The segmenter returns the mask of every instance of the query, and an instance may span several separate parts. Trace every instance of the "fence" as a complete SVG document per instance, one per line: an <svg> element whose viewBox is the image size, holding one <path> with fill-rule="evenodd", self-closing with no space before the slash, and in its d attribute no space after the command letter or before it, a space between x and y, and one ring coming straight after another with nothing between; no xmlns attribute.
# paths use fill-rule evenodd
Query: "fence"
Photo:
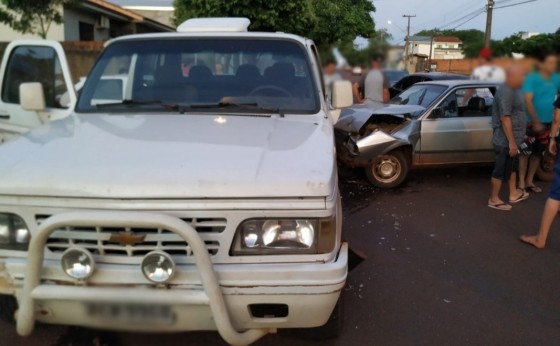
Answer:
<svg viewBox="0 0 560 346"><path fill-rule="evenodd" d="M99 41L66 41L61 43L66 54L69 66L74 82L78 81L80 77L87 76L103 47L103 42ZM0 56L2 56L9 42L0 42Z"/></svg>
<svg viewBox="0 0 560 346"><path fill-rule="evenodd" d="M440 72L455 73L467 75L470 75L474 69L479 65L478 59L458 59L452 60L436 59L432 59L432 65L436 65L437 71ZM528 58L521 59L501 58L497 58L494 62L497 66L505 67L515 62L516 63L520 64L529 70L532 70L535 64L535 60Z"/></svg>

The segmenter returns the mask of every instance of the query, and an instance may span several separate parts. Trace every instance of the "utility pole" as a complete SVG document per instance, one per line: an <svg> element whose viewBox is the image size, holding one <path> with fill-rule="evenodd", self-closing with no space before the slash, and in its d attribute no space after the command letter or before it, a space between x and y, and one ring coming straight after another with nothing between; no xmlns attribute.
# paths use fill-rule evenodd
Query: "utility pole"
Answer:
<svg viewBox="0 0 560 346"><path fill-rule="evenodd" d="M407 66L406 68L408 71L408 67L410 59L410 28L411 18L413 18L417 16L415 15L403 15L403 18L407 18L408 19L407 30L406 43L405 48L406 46L405 54L406 52L406 59L405 59Z"/></svg>
<svg viewBox="0 0 560 346"><path fill-rule="evenodd" d="M492 19L494 4L495 4L494 0L488 0L488 3L486 8L487 16L486 24L485 41L485 48L490 48L491 42Z"/></svg>

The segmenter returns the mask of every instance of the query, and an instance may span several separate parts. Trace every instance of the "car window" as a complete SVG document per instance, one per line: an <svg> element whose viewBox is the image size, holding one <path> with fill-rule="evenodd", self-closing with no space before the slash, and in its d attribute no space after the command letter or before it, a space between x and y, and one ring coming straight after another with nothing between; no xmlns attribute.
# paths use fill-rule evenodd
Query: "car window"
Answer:
<svg viewBox="0 0 560 346"><path fill-rule="evenodd" d="M446 118L469 117L486 117L491 116L493 101L493 92L495 92L495 88L482 88L478 89L468 88L460 88L453 91L436 107L437 111L433 112L431 118ZM488 97L481 97L484 95Z"/></svg>
<svg viewBox="0 0 560 346"><path fill-rule="evenodd" d="M2 90L2 100L7 103L19 104L19 88L20 84L28 82L40 82L43 87L46 105L49 108L68 108L67 102L61 102L61 98L69 92L65 83L63 73L58 56L53 48L40 46L21 46L14 49L9 58L3 83Z"/></svg>
<svg viewBox="0 0 560 346"><path fill-rule="evenodd" d="M108 46L85 83L78 102L77 111L94 112L101 103L105 111L134 112L139 107L147 111L172 111L177 107L161 107L170 105L181 106L185 113L206 111L217 112L231 112L232 108L217 107L224 103L240 105L238 111L248 111L253 104L253 113L256 108L276 109L295 114L317 113L320 103L309 57L304 47L296 42L288 40L242 38L232 39L182 39L149 40L149 44L142 40L116 42ZM114 102L118 97L128 102Z"/></svg>
<svg viewBox="0 0 560 346"><path fill-rule="evenodd" d="M390 103L394 104L407 105L419 105L424 107L428 107L430 105L439 97L444 93L447 87L440 85L428 85L415 85L393 98Z"/></svg>

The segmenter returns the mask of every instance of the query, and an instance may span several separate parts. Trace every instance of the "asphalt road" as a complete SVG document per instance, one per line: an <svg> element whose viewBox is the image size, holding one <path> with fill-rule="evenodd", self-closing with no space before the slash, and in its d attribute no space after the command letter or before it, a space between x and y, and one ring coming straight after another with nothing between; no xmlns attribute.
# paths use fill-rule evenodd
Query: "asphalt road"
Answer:
<svg viewBox="0 0 560 346"><path fill-rule="evenodd" d="M344 296L345 303L344 332L340 338L326 342L303 341L293 331L282 331L276 335L269 335L255 345L560 345L560 239L556 224L546 250L538 251L519 242L517 237L524 232L533 232L537 227L546 194L535 194L527 201L515 206L512 212L495 211L487 207L489 167L464 169L414 171L404 187L389 191L373 190L359 177L346 181L342 186L345 214L345 236L350 245L367 253L368 259L350 273ZM107 345L223 345L217 333L150 334L101 333L64 327L39 325L32 337L23 339L17 337L12 326L0 323L0 345L92 345L92 340L100 336Z"/></svg>

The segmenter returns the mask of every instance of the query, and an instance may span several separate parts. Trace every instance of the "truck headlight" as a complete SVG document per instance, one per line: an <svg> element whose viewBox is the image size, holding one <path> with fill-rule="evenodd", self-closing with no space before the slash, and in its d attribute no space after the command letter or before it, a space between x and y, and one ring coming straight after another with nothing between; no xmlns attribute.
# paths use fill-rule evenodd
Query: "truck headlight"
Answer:
<svg viewBox="0 0 560 346"><path fill-rule="evenodd" d="M91 254L88 250L81 248L77 247L73 247L66 250L63 254L61 259L61 263L63 271L69 276L74 279L83 280L91 276L94 270L95 263Z"/></svg>
<svg viewBox="0 0 560 346"><path fill-rule="evenodd" d="M27 250L30 238L30 234L27 226L21 217L17 215L9 213L0 213L0 249L15 250L20 250L24 251Z"/></svg>
<svg viewBox="0 0 560 346"><path fill-rule="evenodd" d="M327 253L333 250L336 240L336 223L334 218L327 219L255 219L247 220L239 226L236 235L232 248L232 255L261 255L284 254L310 254Z"/></svg>

